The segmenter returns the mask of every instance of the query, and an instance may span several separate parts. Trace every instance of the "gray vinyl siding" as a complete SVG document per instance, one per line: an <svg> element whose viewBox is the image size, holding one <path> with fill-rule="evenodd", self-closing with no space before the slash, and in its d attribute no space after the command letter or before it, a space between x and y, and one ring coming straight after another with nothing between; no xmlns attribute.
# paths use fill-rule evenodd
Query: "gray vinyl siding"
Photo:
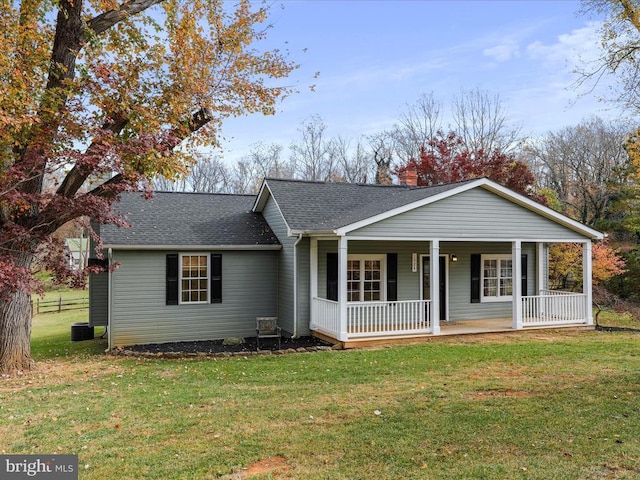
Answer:
<svg viewBox="0 0 640 480"><path fill-rule="evenodd" d="M373 241L349 241L348 246L348 254L376 254L385 255L389 253L398 253L398 301L420 299L420 271L411 272L412 253L422 252L428 255L429 247L429 242L395 242ZM327 253L338 251L337 241L318 241L318 295L322 298L326 298Z"/></svg>
<svg viewBox="0 0 640 480"><path fill-rule="evenodd" d="M470 282L471 262L470 264L471 254L511 254L511 243L456 243L442 242L441 247L441 252L449 251L457 255L458 261L449 263L449 320L466 320L490 318L512 318L512 301L471 303L471 286ZM534 243L522 243L522 253L527 255L527 290L529 294L534 294L536 269L536 247Z"/></svg>
<svg viewBox="0 0 640 480"><path fill-rule="evenodd" d="M108 326L108 274L107 272L99 274L89 274L89 324L92 326Z"/></svg>
<svg viewBox="0 0 640 480"><path fill-rule="evenodd" d="M475 239L517 239L533 241L540 239L560 239L564 241L575 240L585 240L584 236L484 189L477 188L395 216L351 232L349 236L371 236L395 238L408 237L415 237L470 240Z"/></svg>
<svg viewBox="0 0 640 480"><path fill-rule="evenodd" d="M89 274L89 324L92 326L108 326L108 284L109 274L105 272L100 274ZM89 258L96 258L96 243L93 237L90 237ZM100 235L101 229L101 225L93 223L91 226L96 234ZM103 251L104 258L107 258L107 251Z"/></svg>
<svg viewBox="0 0 640 480"><path fill-rule="evenodd" d="M222 254L222 303L189 305L166 305L166 252L144 251L115 251L113 260L120 263L120 267L112 274L111 330L112 346L137 344L220 339L231 336L249 337L255 335L255 316L275 316L277 312L276 298L277 294L277 251L238 251L206 252Z"/></svg>
<svg viewBox="0 0 640 480"><path fill-rule="evenodd" d="M282 249L279 254L277 269L278 271L277 281L278 285L277 298L277 313L279 324L285 333L291 335L294 331L294 291L293 287L294 283L294 245L297 238L288 236L288 229L275 202L270 197L267 201L262 213L266 221L282 245ZM309 323L307 320L307 329Z"/></svg>
<svg viewBox="0 0 640 480"><path fill-rule="evenodd" d="M297 283L298 289L297 294L298 336L306 336L310 335L310 286L310 242L309 238L303 238L297 247Z"/></svg>
<svg viewBox="0 0 640 480"><path fill-rule="evenodd" d="M547 289L549 288L549 267L548 262L549 254L549 244L543 243L541 263L541 277L540 281L536 284L540 290ZM539 292L534 292L534 294L539 294ZM536 256L538 251L536 247ZM535 267L537 272L537 265L536 267Z"/></svg>
<svg viewBox="0 0 640 480"><path fill-rule="evenodd" d="M448 304L449 320L462 320L490 318L510 318L512 314L512 301L500 302L471 303L470 262L471 254L511 254L512 244L507 242L440 242L440 254L447 257L446 267L448 278ZM348 254L377 254L398 253L398 301L421 299L420 256L429 255L429 242L349 241L348 246ZM318 241L318 295L326 299L326 260L328 252L337 252L337 241ZM532 295L535 289L536 261L536 243L522 243L522 253L527 255L527 292ZM411 272L412 253L417 253L419 262L417 272ZM451 254L455 254L458 259L456 263L449 260Z"/></svg>

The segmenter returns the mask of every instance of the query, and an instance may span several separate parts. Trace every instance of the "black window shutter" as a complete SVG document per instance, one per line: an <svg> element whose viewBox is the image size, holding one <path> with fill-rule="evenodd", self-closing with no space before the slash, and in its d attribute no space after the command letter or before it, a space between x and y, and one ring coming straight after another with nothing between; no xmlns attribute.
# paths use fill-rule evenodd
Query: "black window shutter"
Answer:
<svg viewBox="0 0 640 480"><path fill-rule="evenodd" d="M178 284L179 278L178 272L179 268L178 263L178 253L166 254L166 305L178 305Z"/></svg>
<svg viewBox="0 0 640 480"><path fill-rule="evenodd" d="M396 253L387 253L387 301L397 301L397 282L398 276L397 272L398 254Z"/></svg>
<svg viewBox="0 0 640 480"><path fill-rule="evenodd" d="M335 301L338 301L338 253L327 253L327 299Z"/></svg>
<svg viewBox="0 0 640 480"><path fill-rule="evenodd" d="M527 254L522 254L521 259L521 295L523 296L527 296L527 283L528 285L527 278Z"/></svg>
<svg viewBox="0 0 640 480"><path fill-rule="evenodd" d="M211 303L222 303L222 254L211 254L211 278Z"/></svg>
<svg viewBox="0 0 640 480"><path fill-rule="evenodd" d="M471 296L471 303L480 303L481 283L481 254L471 254Z"/></svg>

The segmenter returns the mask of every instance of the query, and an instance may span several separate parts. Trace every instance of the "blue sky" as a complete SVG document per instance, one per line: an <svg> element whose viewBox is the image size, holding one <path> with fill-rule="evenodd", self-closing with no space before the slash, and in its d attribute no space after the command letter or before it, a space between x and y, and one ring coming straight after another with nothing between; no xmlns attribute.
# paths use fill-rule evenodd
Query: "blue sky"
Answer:
<svg viewBox="0 0 640 480"><path fill-rule="evenodd" d="M247 154L253 142L278 143L286 147L299 138L298 127L309 115L319 115L327 125L327 135L354 139L390 128L409 104L414 104L422 93L432 93L442 104L446 125L450 103L463 90L480 89L499 94L510 121L528 135L534 136L577 123L592 114L615 119L619 114L610 105L599 103L593 93L578 97L578 91L571 88L577 77L572 72L579 59L595 59L598 44L597 19L579 14L580 2L569 0L504 0L498 1L464 0L443 1L431 0L396 1L390 0L290 0L273 6L271 20L274 26L269 35L269 44L290 48L292 57L301 67L286 82L298 85L299 93L280 102L275 116L252 115L227 121L223 128L225 157L230 163ZM315 93L307 87L315 84Z"/></svg>

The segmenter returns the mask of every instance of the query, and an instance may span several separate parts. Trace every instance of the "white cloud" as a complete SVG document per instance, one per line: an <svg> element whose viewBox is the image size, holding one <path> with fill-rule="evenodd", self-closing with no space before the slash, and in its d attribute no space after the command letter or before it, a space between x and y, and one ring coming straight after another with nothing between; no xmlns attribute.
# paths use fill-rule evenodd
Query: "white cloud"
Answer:
<svg viewBox="0 0 640 480"><path fill-rule="evenodd" d="M504 62L520 56L520 52L519 45L513 40L507 40L503 43L490 48L485 48L482 53L486 56L491 57L498 62Z"/></svg>
<svg viewBox="0 0 640 480"><path fill-rule="evenodd" d="M526 52L529 58L556 64L561 63L573 66L594 61L598 56L600 47L599 40L599 33L600 23L596 22L590 22L584 27L575 29L568 33L559 35L555 43L547 44L540 41L536 41L529 44L526 48Z"/></svg>

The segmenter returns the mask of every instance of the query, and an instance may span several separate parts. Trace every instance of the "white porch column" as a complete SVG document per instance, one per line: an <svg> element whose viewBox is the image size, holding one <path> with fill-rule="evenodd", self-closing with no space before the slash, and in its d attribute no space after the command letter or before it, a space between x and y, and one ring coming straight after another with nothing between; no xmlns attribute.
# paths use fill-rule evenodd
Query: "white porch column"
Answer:
<svg viewBox="0 0 640 480"><path fill-rule="evenodd" d="M545 267L545 244L539 241L536 245L536 295L541 295L542 290L546 289L546 279L544 278L546 274Z"/></svg>
<svg viewBox="0 0 640 480"><path fill-rule="evenodd" d="M311 309L310 328L316 328L316 319L315 317L314 300L318 295L318 239L312 236L310 239L310 301Z"/></svg>
<svg viewBox="0 0 640 480"><path fill-rule="evenodd" d="M592 300L592 244L590 239L583 243L583 292L585 295L585 305L586 321L587 325L593 325Z"/></svg>
<svg viewBox="0 0 640 480"><path fill-rule="evenodd" d="M522 263L521 244L521 240L517 240L512 243L512 313L512 325L514 329L523 329L522 312L522 291L521 293L522 275L521 269Z"/></svg>
<svg viewBox="0 0 640 480"><path fill-rule="evenodd" d="M439 253L440 249L439 244L439 240L432 240L430 243L430 294L431 308L430 312L431 316L432 332L435 336L440 333L440 306L439 302L440 298L439 277L440 279L439 264Z"/></svg>
<svg viewBox="0 0 640 480"><path fill-rule="evenodd" d="M347 315L347 269L348 247L348 240L346 236L339 237L338 252L338 293L340 324L340 330L338 340L343 341L348 340L348 329L347 324L348 320Z"/></svg>

